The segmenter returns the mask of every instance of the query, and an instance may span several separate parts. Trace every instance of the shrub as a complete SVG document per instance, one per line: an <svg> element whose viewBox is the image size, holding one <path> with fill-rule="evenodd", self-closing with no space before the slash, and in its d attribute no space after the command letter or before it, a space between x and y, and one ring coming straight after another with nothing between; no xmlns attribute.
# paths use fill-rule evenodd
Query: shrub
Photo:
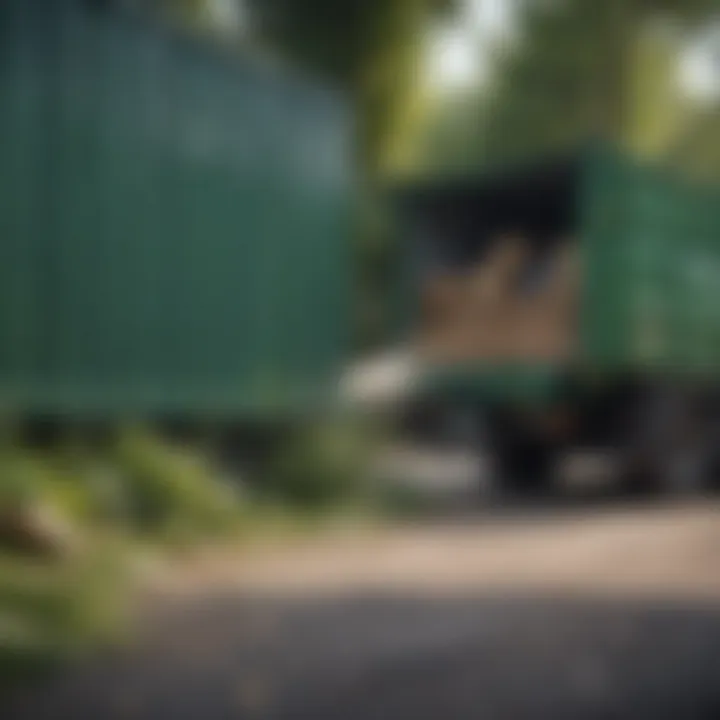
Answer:
<svg viewBox="0 0 720 720"><path fill-rule="evenodd" d="M297 428L279 448L267 479L267 487L279 498L306 508L320 508L361 498L366 495L368 489L367 482L374 437L370 427L357 418L333 416L314 421Z"/></svg>
<svg viewBox="0 0 720 720"><path fill-rule="evenodd" d="M119 555L107 545L96 545L84 556L50 564L30 561L26 558L7 553L0 554L0 687L50 667L100 643L114 640L125 626L123 615L126 609L124 574Z"/></svg>
<svg viewBox="0 0 720 720"><path fill-rule="evenodd" d="M140 530L169 537L193 539L207 535L214 536L232 531L241 518L243 506L237 488L222 480L218 472L200 453L173 446L146 430L135 428L122 433L117 444L114 460L125 490L130 521Z"/></svg>

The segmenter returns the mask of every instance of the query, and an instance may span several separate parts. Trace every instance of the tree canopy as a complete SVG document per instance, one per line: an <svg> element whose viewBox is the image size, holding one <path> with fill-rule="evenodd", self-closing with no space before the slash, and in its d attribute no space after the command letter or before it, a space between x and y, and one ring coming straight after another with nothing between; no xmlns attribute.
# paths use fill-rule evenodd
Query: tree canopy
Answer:
<svg viewBox="0 0 720 720"><path fill-rule="evenodd" d="M630 144L641 153L658 153L668 146L687 120L671 81L672 69L678 48L674 35L656 29L669 26L680 37L688 24L701 22L713 4L712 0L560 0L550 1L527 0L521 4L514 42L495 58L490 80L454 109L442 113L432 141L431 163L444 156L462 158L465 166L509 162L532 155L568 149L600 134ZM458 111L468 113L469 122L451 116ZM451 129L460 127L464 131L454 135Z"/></svg>
<svg viewBox="0 0 720 720"><path fill-rule="evenodd" d="M254 36L294 62L335 83L346 95L356 112L360 163L372 174L381 170L395 137L400 133L405 111L411 103L418 72L417 66L423 32L430 15L445 11L454 4L453 0L293 0L225 0L229 3L241 3ZM190 22L202 23L215 0L155 0L164 3Z"/></svg>

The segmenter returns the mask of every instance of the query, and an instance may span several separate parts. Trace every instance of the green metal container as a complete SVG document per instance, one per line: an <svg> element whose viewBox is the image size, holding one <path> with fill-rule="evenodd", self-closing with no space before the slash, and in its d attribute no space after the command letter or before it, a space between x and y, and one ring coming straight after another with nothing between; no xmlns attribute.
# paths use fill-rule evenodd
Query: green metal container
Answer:
<svg viewBox="0 0 720 720"><path fill-rule="evenodd" d="M108 413L221 411L239 415L298 407L315 400L327 390L348 349L351 198L353 189L350 115L343 101L328 89L257 59L218 51L109 4L75 0L3 0L0 11L0 402L22 411L66 413L88 411Z"/></svg>
<svg viewBox="0 0 720 720"><path fill-rule="evenodd" d="M608 149L589 158L585 212L582 216L581 235L584 246L585 280L582 323L583 360L597 367L700 376L712 376L720 371L720 190L693 185L665 168L645 166Z"/></svg>
<svg viewBox="0 0 720 720"><path fill-rule="evenodd" d="M568 387L563 378L634 375L683 376L697 380L717 380L720 370L720 189L697 185L666 167L646 165L605 144L580 152L572 166L573 183L563 182L561 197L542 195L546 181L533 164L525 175L522 168L480 178L465 178L455 184L439 180L399 190L400 218L409 240L406 247L398 307L402 331L412 337L419 301L419 279L423 271L423 240L434 234L444 243L457 231L471 237L474 229L486 231L487 215L495 213L493 188L510 174L522 188L523 196L517 207L526 206L534 213L546 203L566 222L572 216L572 233L581 243L582 274L576 352L567 362L551 365L528 358L505 363L480 359L440 369L429 367L424 384L430 391L496 401L537 403L551 400ZM502 233L522 226L522 218L514 216L515 206L510 202L506 218L493 231ZM433 214L433 203L442 200L441 213ZM556 212L565 202L574 206L571 210ZM429 207L428 223L421 212ZM533 182L538 192L532 197Z"/></svg>

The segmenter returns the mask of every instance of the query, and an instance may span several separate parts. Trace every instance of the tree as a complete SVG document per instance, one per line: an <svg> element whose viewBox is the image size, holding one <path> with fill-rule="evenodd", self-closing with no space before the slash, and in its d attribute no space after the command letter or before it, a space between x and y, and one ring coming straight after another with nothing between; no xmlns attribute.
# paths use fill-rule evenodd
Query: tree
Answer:
<svg viewBox="0 0 720 720"><path fill-rule="evenodd" d="M516 43L498 58L490 85L481 89L482 109L474 142L467 152L476 164L509 162L533 154L567 149L599 134L623 141L630 137L653 135L653 151L664 144L674 132L675 117L660 128L658 119L671 108L668 101L669 46L657 38L647 41L647 29L659 15L679 23L698 22L712 4L712 0L571 0L530 0L522 5Z"/></svg>

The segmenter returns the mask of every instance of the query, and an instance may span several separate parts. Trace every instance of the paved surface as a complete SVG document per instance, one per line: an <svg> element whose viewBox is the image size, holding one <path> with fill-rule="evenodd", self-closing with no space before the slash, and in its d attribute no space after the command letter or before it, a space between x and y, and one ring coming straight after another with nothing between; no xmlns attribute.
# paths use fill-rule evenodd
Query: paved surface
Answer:
<svg viewBox="0 0 720 720"><path fill-rule="evenodd" d="M0 716L7 718L190 718L299 718L345 720L380 718L396 720L527 718L720 718L720 505L701 505L669 508L615 508L527 512L389 531L368 538L348 536L287 551L269 549L241 559L207 562L158 578L141 645L58 678L52 685L17 697Z"/></svg>

